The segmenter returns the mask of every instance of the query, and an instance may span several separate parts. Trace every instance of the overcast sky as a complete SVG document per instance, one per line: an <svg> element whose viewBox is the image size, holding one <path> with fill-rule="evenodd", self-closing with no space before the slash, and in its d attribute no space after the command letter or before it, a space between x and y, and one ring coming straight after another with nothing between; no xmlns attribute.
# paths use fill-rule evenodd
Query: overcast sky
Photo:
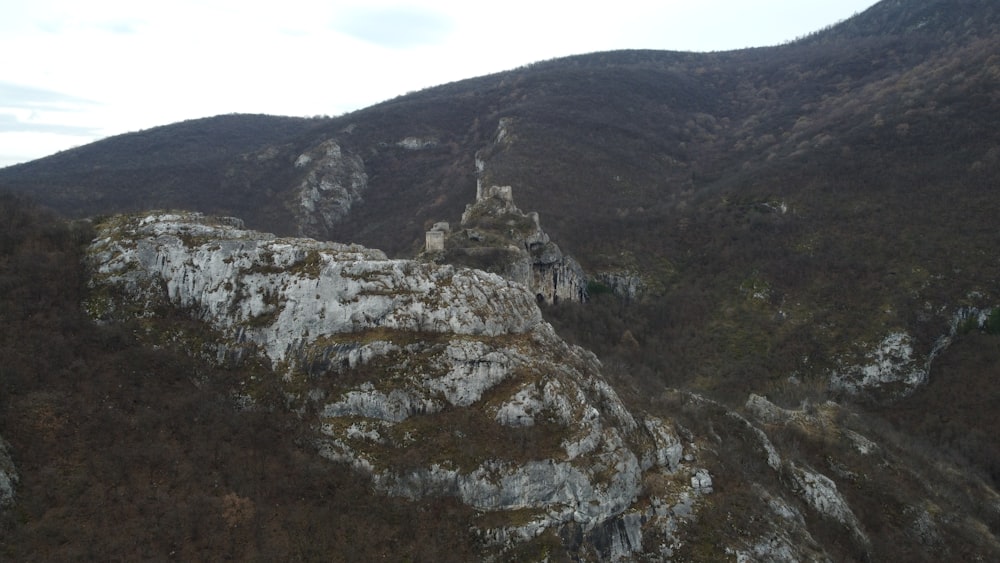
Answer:
<svg viewBox="0 0 1000 563"><path fill-rule="evenodd" d="M235 112L301 116L341 114L429 86L496 72L559 56L625 48L694 51L714 51L781 44L847 18L875 4L875 0L623 0L573 3L538 0L286 0L264 3L242 0L176 0L158 3L132 0L0 0L0 166L30 160L112 135L195 118Z"/></svg>

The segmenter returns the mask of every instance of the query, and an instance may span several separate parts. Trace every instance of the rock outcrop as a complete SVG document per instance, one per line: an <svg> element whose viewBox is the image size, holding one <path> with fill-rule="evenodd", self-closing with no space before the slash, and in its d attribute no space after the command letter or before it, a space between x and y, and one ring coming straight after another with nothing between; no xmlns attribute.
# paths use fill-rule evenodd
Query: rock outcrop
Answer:
<svg viewBox="0 0 1000 563"><path fill-rule="evenodd" d="M646 288L646 285L641 276L637 274L628 272L601 272L594 275L595 281L607 288L608 291L626 302L633 302L638 300L643 294Z"/></svg>
<svg viewBox="0 0 1000 563"><path fill-rule="evenodd" d="M388 259L379 251L306 239L285 239L242 229L241 222L186 213L159 213L142 216L115 217L98 226L98 237L88 251L91 291L85 307L103 322L140 317L150 324L149 337L165 339L225 365L262 361L275 371L287 405L304 413L314 412L315 443L321 455L369 474L379 491L414 499L446 494L493 516L481 528L484 539L505 546L573 526L582 539L578 548L604 558L624 557L643 548L643 534L657 529L668 536L680 520L692 517L699 495L710 493L708 472L683 464L681 442L668 421L632 415L602 376L594 354L564 343L542 319L534 295L519 285L492 273L424 262ZM679 475L680 484L654 504L637 504L644 479L651 475ZM250 380L234 392L244 407L265 406ZM166 329L162 322L179 310L205 328ZM683 509L671 509L681 496Z"/></svg>
<svg viewBox="0 0 1000 563"><path fill-rule="evenodd" d="M541 228L538 213L524 213L515 206L511 186L494 186L484 187L479 184L476 201L468 206L462 216L460 229L447 233L437 230L428 231L428 253L448 262L488 270L525 286L540 303L553 304L563 300L585 302L587 295L587 280L582 268L572 257L565 255Z"/></svg>
<svg viewBox="0 0 1000 563"><path fill-rule="evenodd" d="M929 360L917 357L914 352L909 335L901 332L897 332L888 335L876 346L867 353L862 363L845 366L831 376L831 387L856 395L863 394L876 395L880 397L899 397L909 394L926 381L929 368Z"/></svg>
<svg viewBox="0 0 1000 563"><path fill-rule="evenodd" d="M360 201L367 188L368 177L362 159L358 156L347 152L334 140L330 138L298 156L293 165L304 172L302 179L294 191L294 200L289 204L301 235L323 239L327 237L330 228L346 216L354 204Z"/></svg>
<svg viewBox="0 0 1000 563"><path fill-rule="evenodd" d="M491 157L509 148L516 138L512 131L514 119L502 116L498 121L496 133L490 145L477 152L475 159L477 182L476 200L467 206L458 229L444 233L435 227L427 235L426 253L441 261L482 269L493 272L527 287L540 303L553 304L564 300L586 302L588 279L579 263L560 249L541 228L538 212L523 213L513 202L513 187L491 184L487 166Z"/></svg>
<svg viewBox="0 0 1000 563"><path fill-rule="evenodd" d="M984 330L994 309L959 308L952 316L947 333L938 337L928 351L922 354L914 350L914 339L906 332L892 332L876 345L867 347L859 361L841 361L841 366L830 375L831 389L874 401L890 402L905 398L927 383L933 361L950 346L957 334L963 330Z"/></svg>

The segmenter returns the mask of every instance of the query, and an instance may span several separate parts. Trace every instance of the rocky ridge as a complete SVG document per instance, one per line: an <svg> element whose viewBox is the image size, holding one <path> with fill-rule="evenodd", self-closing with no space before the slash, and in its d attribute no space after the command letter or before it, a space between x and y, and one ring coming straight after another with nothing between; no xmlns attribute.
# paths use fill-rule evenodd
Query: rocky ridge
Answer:
<svg viewBox="0 0 1000 563"><path fill-rule="evenodd" d="M560 249L541 228L538 213L523 213L513 202L513 189L509 186L478 186L476 201L468 206L462 216L460 230L448 234L441 257L446 262L487 269L524 286L542 303L553 304L562 301L585 302L587 297L587 277L579 263Z"/></svg>
<svg viewBox="0 0 1000 563"><path fill-rule="evenodd" d="M115 217L98 226L98 236L88 251L92 294L85 307L102 322L141 319L151 339L182 346L222 364L240 366L257 360L269 365L279 379L283 402L313 424L318 453L369 474L378 490L418 500L429 495L451 495L493 517L481 530L485 538L505 546L572 527L582 536L578 548L596 550L606 559L643 550L643 531L674 529L677 520L693 516L699 495L710 490L709 472L682 461L683 447L669 421L632 414L601 376L599 362L591 353L564 343L542 319L533 295L519 285L487 272L431 263L388 259L380 251L307 239L284 239L243 229L238 219L211 219L194 213L158 213ZM653 507L636 504L644 481L651 473L676 484ZM258 393L263 383L250 378L233 394L247 408L273 407ZM166 328L162 319L179 310L202 325L200 330Z"/></svg>
<svg viewBox="0 0 1000 563"><path fill-rule="evenodd" d="M875 531L897 538L917 538L928 557L949 558L968 554L965 545L1000 552L988 526L1000 516L1000 495L976 476L958 473L948 459L925 458L890 447L850 419L851 413L832 401L789 410L755 394L736 410L697 394L672 390L651 400L661 418L629 409L603 377L601 363L590 352L563 342L542 319L533 294L520 285L491 273L428 262L387 259L382 252L357 246L277 237L244 229L237 219L211 219L194 213L155 213L105 219L87 253L91 289L84 307L100 322L130 322L154 346L175 346L234 370L233 401L243 409L288 409L297 413L317 454L366 474L379 492L414 500L452 496L480 515L469 525L499 555L531 542L554 543L580 560L665 559L674 556L704 561L726 555L744 561L871 559ZM899 514L872 507L906 506Z"/></svg>
<svg viewBox="0 0 1000 563"><path fill-rule="evenodd" d="M906 332L898 331L889 333L878 344L865 346L861 358L853 361L842 361L837 370L830 374L830 386L832 390L863 399L887 402L897 401L910 395L928 383L933 361L952 344L953 340L961 330L970 329L985 330L996 308L959 307L952 315L947 332L936 339L930 349L923 353L914 350L914 338Z"/></svg>

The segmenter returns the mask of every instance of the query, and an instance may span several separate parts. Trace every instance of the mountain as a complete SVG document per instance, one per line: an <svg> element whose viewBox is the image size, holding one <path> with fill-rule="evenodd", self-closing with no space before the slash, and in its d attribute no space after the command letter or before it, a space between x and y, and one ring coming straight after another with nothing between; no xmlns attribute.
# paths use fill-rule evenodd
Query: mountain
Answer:
<svg viewBox="0 0 1000 563"><path fill-rule="evenodd" d="M709 381L742 394L761 388L774 373L833 371L859 361L888 336L905 331L917 355L926 359L961 308L995 305L994 266L980 254L992 244L992 220L997 210L991 191L998 164L995 91L996 9L987 2L881 2L863 14L800 41L778 47L712 54L630 51L582 55L429 89L331 120L230 116L184 123L115 138L0 172L0 187L31 194L40 203L74 216L157 208L180 208L240 217L257 230L363 244L399 256L414 256L433 222L458 221L465 205L475 200L475 185L510 185L521 208L538 212L549 235L594 278L645 287L657 310L643 311L630 332L654 356L667 349L681 379ZM714 343L676 337L684 331L713 336ZM616 343L621 334L598 334L594 339Z"/></svg>
<svg viewBox="0 0 1000 563"><path fill-rule="evenodd" d="M995 218L999 215L1000 135L992 125L1000 119L1000 13L987 1L886 0L841 23L783 46L718 53L623 51L574 56L435 87L336 118L311 120L232 115L171 125L114 138L0 171L0 188L25 195L70 219L160 208L240 217L249 229L363 245L400 259L417 257L436 222L457 225L440 256L423 256L424 264L465 264L505 273L513 270L481 258L519 255L531 236L573 257L586 281L587 303L542 304L541 313L565 342L596 352L604 377L631 414L671 421L685 445L696 444L714 487L672 550L677 558L712 560L729 553L759 559L798 558L879 559L904 553L907 559L964 559L995 554L1000 449L992 435L999 326ZM5 286L19 290L10 310L18 320L57 314L30 304L53 299L48 282L23 285L22 277L50 267L80 235L80 224L54 227L10 202L5 227ZM14 430L16 416L67 403L36 390L9 403L2 428L23 490L35 490L17 454L30 442L27 430ZM511 193L520 209L485 229L465 219L485 193ZM47 371L101 344L74 332L83 320L50 322L71 346ZM562 527L549 547L570 557L612 553ZM144 327L154 338L115 344L131 354L165 354L160 324ZM210 361L196 369L217 375L200 383L226 396L236 376ZM678 474L667 472L638 503L664 499ZM190 321L187 305L157 313L184 328ZM782 522L796 523L768 549L762 539ZM12 331L6 345L19 364L31 365ZM448 528L450 542L462 546L462 531ZM521 226L544 225L544 241ZM301 428L293 412L279 424ZM88 276L73 270L66 282ZM726 544L719 537L751 538ZM449 504L456 515L469 507Z"/></svg>

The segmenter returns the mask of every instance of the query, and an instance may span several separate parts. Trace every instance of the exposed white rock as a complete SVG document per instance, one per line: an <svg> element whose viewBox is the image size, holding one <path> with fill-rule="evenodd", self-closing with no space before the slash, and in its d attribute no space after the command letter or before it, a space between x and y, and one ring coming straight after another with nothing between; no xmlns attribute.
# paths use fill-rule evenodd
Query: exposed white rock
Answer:
<svg viewBox="0 0 1000 563"><path fill-rule="evenodd" d="M844 429L843 433L851 442L859 453L863 455L868 455L878 450L878 445L874 442L866 437L856 432L849 429Z"/></svg>
<svg viewBox="0 0 1000 563"><path fill-rule="evenodd" d="M436 139L432 138L407 137L395 143L397 146L409 150L421 150L435 147L438 143Z"/></svg>
<svg viewBox="0 0 1000 563"><path fill-rule="evenodd" d="M950 332L949 336L953 336L959 331L961 326L969 324L977 328L982 328L987 322L994 309L990 308L965 307L957 310L952 317L950 324ZM969 298L981 298L981 295L970 295Z"/></svg>
<svg viewBox="0 0 1000 563"><path fill-rule="evenodd" d="M546 529L571 524L601 540L605 557L623 557L642 548L642 517L662 517L633 509L646 471L676 472L683 451L670 423L648 416L640 424L600 374L600 364L593 354L563 342L542 318L533 294L497 275L445 265L390 259L376 250L305 239L285 239L244 230L238 221L212 219L196 214L176 213L114 218L98 226L98 237L88 251L91 293L85 307L96 317L107 321L142 316L152 319L173 309L203 322L212 334L200 336L194 352L212 351L217 362L253 355L268 361L283 378L287 401L313 402L320 417L315 441L320 454L370 475L375 486L386 493L417 499L432 495L451 495L482 511L538 510L531 523L496 531L496 538L533 537ZM546 451L494 451L487 457L460 458L467 427L451 425L446 415L460 409L483 409L481 432L528 431L542 422L559 434ZM394 460L429 443L455 444L456 456L414 465ZM687 504L687 513L665 512L659 527L672 530L673 518L690 518L694 503ZM703 471L691 490L711 487L711 477ZM252 403L252 391L240 392ZM326 383L325 390L308 386Z"/></svg>
<svg viewBox="0 0 1000 563"><path fill-rule="evenodd" d="M642 277L634 273L628 272L602 272L595 275L596 280L607 287L613 294L627 301L634 301L640 297L645 290L646 284Z"/></svg>
<svg viewBox="0 0 1000 563"><path fill-rule="evenodd" d="M322 416L329 418L340 417L361 417L389 422L400 422L416 414L425 414L440 411L441 404L425 397L418 396L410 392L397 389L385 393L371 389L348 391L336 402L328 404L322 409Z"/></svg>
<svg viewBox="0 0 1000 563"><path fill-rule="evenodd" d="M608 560L615 561L630 559L633 553L641 549L643 540L642 527L645 515L638 512L630 512L613 522L614 526L610 528L607 535L611 542L606 555Z"/></svg>
<svg viewBox="0 0 1000 563"><path fill-rule="evenodd" d="M782 499L778 497L774 497L765 493L762 495L766 498L768 506L774 514L787 521L801 526L805 523L804 518L800 512Z"/></svg>
<svg viewBox="0 0 1000 563"><path fill-rule="evenodd" d="M495 420L502 425L515 427L535 425L535 417L541 414L545 406L540 393L536 384L533 382L525 385L500 406L496 409Z"/></svg>
<svg viewBox="0 0 1000 563"><path fill-rule="evenodd" d="M430 389L441 393L451 405L465 407L477 402L484 392L500 383L511 375L512 364L524 362L524 358L511 358L484 342L470 341L451 341L440 358L440 365L446 372L444 376L433 379L426 384Z"/></svg>
<svg viewBox="0 0 1000 563"><path fill-rule="evenodd" d="M360 200L367 189L368 177L362 160L359 156L346 153L336 141L329 139L303 153L295 160L295 167L304 170L305 174L296 189L296 205L292 210L302 235L325 238L330 228L348 214L354 204Z"/></svg>
<svg viewBox="0 0 1000 563"><path fill-rule="evenodd" d="M622 472L621 477L603 485L593 482L588 472L571 463L551 460L540 460L518 465L501 462L488 462L469 473L434 465L405 473L382 473L375 478L377 486L394 495L417 499L432 495L452 495L461 498L466 504L482 510L513 510L535 507L551 509L549 519L551 523L571 520L591 526L622 512L634 499L635 478L637 471ZM625 470L637 469L625 463Z"/></svg>
<svg viewBox="0 0 1000 563"><path fill-rule="evenodd" d="M834 481L799 461L794 450L784 460L766 434L776 425L796 424L843 441L846 460L826 460L835 479L855 479L859 454L876 453L878 446L863 436L830 424L838 410L832 403L787 410L755 395L744 406L750 419L694 394L681 403L695 425L685 424L712 438L708 442L669 420L633 415L603 378L595 355L565 343L542 321L532 293L495 275L446 266L388 259L383 253L356 246L276 237L244 230L239 221L175 213L112 218L101 224L87 257L92 272L87 310L104 321L143 317L141 337L158 338L227 365L259 360L272 365L286 405L313 424L311 437L320 455L368 475L377 490L414 499L448 494L489 515L479 532L485 542L498 544L498 560L513 543L543 536L567 538L580 547L581 560L670 560L705 506L718 505L737 487L721 482L733 474L718 453L731 446L763 459L774 471L753 488L761 506L749 512L753 526L723 539L729 553L742 561L827 560L808 531L817 521L802 514L813 512L823 516L822 526L843 525L864 549L865 531ZM913 536L932 545L945 531L950 513L931 503L908 515ZM229 392L249 408L270 406L248 376ZM18 475L0 454L0 504L12 496ZM181 313L202 322L168 324ZM303 159L303 170L316 159Z"/></svg>
<svg viewBox="0 0 1000 563"><path fill-rule="evenodd" d="M683 452L683 447L673 430L667 426L666 422L655 417L648 416L642 421L645 427L652 437L655 445L651 452L656 456L654 460L644 461L644 466L658 465L672 471L677 471Z"/></svg>
<svg viewBox="0 0 1000 563"><path fill-rule="evenodd" d="M713 492L713 481L708 471L704 469L697 469L691 478L691 486L698 492L707 494Z"/></svg>
<svg viewBox="0 0 1000 563"><path fill-rule="evenodd" d="M756 438L765 456L767 464L774 470L779 470L782 464L782 458L765 432L737 413L732 412L727 415L742 423Z"/></svg>
<svg viewBox="0 0 1000 563"><path fill-rule="evenodd" d="M349 426L346 431L346 436L351 439L363 439L377 443L383 443L384 440L377 428L373 428L373 426L362 421L361 422L357 422Z"/></svg>
<svg viewBox="0 0 1000 563"><path fill-rule="evenodd" d="M740 562L758 562L763 563L809 561L826 561L830 560L809 532L806 521L799 509L780 497L772 495L765 487L755 483L752 490L770 510L761 513L757 522L758 529L767 530L757 534L736 536L732 545L726 550Z"/></svg>
<svg viewBox="0 0 1000 563"><path fill-rule="evenodd" d="M878 450L878 445L866 437L850 429L839 427L831 418L832 414L841 408L835 402L828 401L822 405L822 409L813 408L815 414L808 414L809 408L807 402L802 409L797 410L781 408L770 402L767 398L752 393L744 406L752 413L756 419L766 424L780 425L795 424L813 431L828 431L843 436L861 455L868 455Z"/></svg>
<svg viewBox="0 0 1000 563"><path fill-rule="evenodd" d="M909 527L912 535L923 545L935 545L941 543L940 529L933 513L926 507L920 506L909 507L906 511L906 515L913 519Z"/></svg>
<svg viewBox="0 0 1000 563"><path fill-rule="evenodd" d="M831 479L820 473L801 467L792 463L790 467L790 475L794 483L795 492L801 496L809 506L817 512L832 519L848 528L860 543L867 544L868 540L861 527L860 523L847 502L837 489L836 485Z"/></svg>
<svg viewBox="0 0 1000 563"><path fill-rule="evenodd" d="M498 125L494 142L497 144L505 143L510 135L510 130L514 120L509 117L503 117L498 120Z"/></svg>
<svg viewBox="0 0 1000 563"><path fill-rule="evenodd" d="M910 336L902 332L896 332L888 335L876 346L866 354L865 359L862 363L842 367L831 376L831 385L833 389L855 394L875 392L894 398L908 395L927 381L930 359L917 357L914 353Z"/></svg>
<svg viewBox="0 0 1000 563"><path fill-rule="evenodd" d="M302 239L282 239L220 224L196 214L123 219L121 225L105 226L89 251L96 285L124 288L124 301L150 315L156 305L183 309L219 330L227 341L241 346L256 344L274 365L285 363L292 369L303 359L305 348L315 357L319 337L373 330L389 330L490 336L527 332L542 321L533 297L518 286L489 273L387 258L380 252L357 247ZM90 300L91 312L113 319L124 303L102 302L100 294ZM329 361L356 361L357 349L341 350L331 341L323 350L336 356Z"/></svg>
<svg viewBox="0 0 1000 563"><path fill-rule="evenodd" d="M787 422L795 417L796 413L787 409L779 407L771 402L765 397L751 393L746 401L745 406L749 412L762 422L770 424L775 424Z"/></svg>
<svg viewBox="0 0 1000 563"><path fill-rule="evenodd" d="M781 536L774 536L774 537L760 541L752 546L748 551L735 550L731 551L736 557L737 563L749 563L753 562L770 563L798 563L800 559L799 551Z"/></svg>

